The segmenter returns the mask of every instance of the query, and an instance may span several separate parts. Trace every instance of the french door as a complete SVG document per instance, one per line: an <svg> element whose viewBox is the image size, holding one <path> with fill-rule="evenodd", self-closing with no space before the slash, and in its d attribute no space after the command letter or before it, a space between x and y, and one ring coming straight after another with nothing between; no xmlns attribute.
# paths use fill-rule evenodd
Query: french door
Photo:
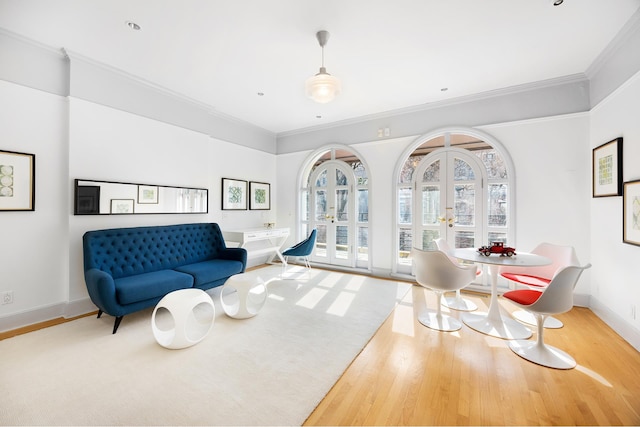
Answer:
<svg viewBox="0 0 640 427"><path fill-rule="evenodd" d="M423 159L416 169L415 178L414 233L415 239L414 246L424 249L435 248L434 240L443 237L452 248L476 247L482 240L484 228L484 195L483 181L484 168L478 157L467 151L454 148L445 148L435 151Z"/></svg>
<svg viewBox="0 0 640 427"><path fill-rule="evenodd" d="M328 161L321 164L310 176L310 201L309 205L312 211L311 228L317 228L317 235L316 248L310 259L315 262L346 266L354 266L354 247L353 243L355 224L355 202L353 190L355 178L353 171L349 166L339 161Z"/></svg>

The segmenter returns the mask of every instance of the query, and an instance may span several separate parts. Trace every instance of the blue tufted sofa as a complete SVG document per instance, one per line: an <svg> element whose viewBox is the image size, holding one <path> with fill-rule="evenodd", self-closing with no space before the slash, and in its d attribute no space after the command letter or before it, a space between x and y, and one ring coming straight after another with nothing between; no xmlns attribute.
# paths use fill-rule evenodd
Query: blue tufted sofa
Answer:
<svg viewBox="0 0 640 427"><path fill-rule="evenodd" d="M87 290L92 301L98 308L98 318L103 312L115 317L114 335L124 315L156 305L163 296L175 290L195 287L205 290L221 285L232 275L244 272L247 258L246 250L241 248L227 248L217 223L194 223L177 225L107 229L86 232L83 237L84 273Z"/></svg>

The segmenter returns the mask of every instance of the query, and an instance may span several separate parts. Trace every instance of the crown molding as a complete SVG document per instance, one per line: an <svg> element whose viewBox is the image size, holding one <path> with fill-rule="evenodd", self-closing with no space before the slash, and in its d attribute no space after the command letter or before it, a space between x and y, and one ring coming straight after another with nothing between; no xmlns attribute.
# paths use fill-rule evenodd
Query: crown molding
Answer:
<svg viewBox="0 0 640 427"><path fill-rule="evenodd" d="M55 55L60 57L61 60L67 57L63 49L58 49L21 35L5 29L0 27L0 35L5 36L14 40L48 52Z"/></svg>
<svg viewBox="0 0 640 427"><path fill-rule="evenodd" d="M464 96L392 110L353 118L327 124L308 127L277 133L275 137L280 138L292 136L366 122L392 118L392 117L421 112L468 103L486 100L498 97L511 95L570 84L588 83L588 79L585 73L578 73L571 75L497 89Z"/></svg>
<svg viewBox="0 0 640 427"><path fill-rule="evenodd" d="M160 94L192 105L204 111L208 114L218 118L238 125L252 128L255 131L262 133L266 136L275 137L274 133L249 122L242 120L238 118L218 111L212 106L154 83L138 76L134 75L112 66L108 65L64 48L62 50L68 58L73 61L79 61L100 69L123 78Z"/></svg>
<svg viewBox="0 0 640 427"><path fill-rule="evenodd" d="M596 57L592 63L587 69L585 73L589 80L593 79L614 56L617 52L636 32L640 31L640 7L632 16L616 35L600 54Z"/></svg>

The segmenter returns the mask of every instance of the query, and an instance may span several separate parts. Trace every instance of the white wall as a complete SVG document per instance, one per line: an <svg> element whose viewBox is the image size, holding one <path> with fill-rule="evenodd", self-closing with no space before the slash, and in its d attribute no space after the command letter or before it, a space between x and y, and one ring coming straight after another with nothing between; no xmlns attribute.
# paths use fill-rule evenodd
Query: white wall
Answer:
<svg viewBox="0 0 640 427"><path fill-rule="evenodd" d="M640 247L622 243L623 197L590 198L591 216L590 232L592 241L591 256L593 265L592 272L592 307L595 312L638 349L640 348L640 279L636 264L640 259ZM617 137L623 136L623 181L640 180L640 122L638 114L640 110L640 73L638 73L593 109L591 114L590 141L590 149L594 148ZM636 318L632 317L632 305L636 310Z"/></svg>
<svg viewBox="0 0 640 427"><path fill-rule="evenodd" d="M68 257L67 190L68 165L67 154L67 102L65 98L0 80L0 150L23 152L36 155L35 211L19 212L0 212L0 291L14 291L14 300L12 304L0 305L0 319L8 315L22 313L34 307L50 307L67 300L68 278L67 261Z"/></svg>

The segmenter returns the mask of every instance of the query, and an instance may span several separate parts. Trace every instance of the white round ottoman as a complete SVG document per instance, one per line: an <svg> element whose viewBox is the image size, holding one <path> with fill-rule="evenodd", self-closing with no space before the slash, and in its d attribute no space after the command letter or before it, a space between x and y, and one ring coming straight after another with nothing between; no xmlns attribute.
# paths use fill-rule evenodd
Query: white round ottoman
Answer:
<svg viewBox="0 0 640 427"><path fill-rule="evenodd" d="M151 322L152 329L155 339L161 346L171 349L182 349L196 344L206 337L213 325L215 317L215 309L211 297L202 290L193 288L174 291L164 296L158 303L153 312Z"/></svg>
<svg viewBox="0 0 640 427"><path fill-rule="evenodd" d="M230 317L237 319L244 319L252 317L258 313L265 303L267 298L267 290L263 280L259 277L252 277L244 273L231 276L225 283L220 294L220 299L223 310Z"/></svg>

